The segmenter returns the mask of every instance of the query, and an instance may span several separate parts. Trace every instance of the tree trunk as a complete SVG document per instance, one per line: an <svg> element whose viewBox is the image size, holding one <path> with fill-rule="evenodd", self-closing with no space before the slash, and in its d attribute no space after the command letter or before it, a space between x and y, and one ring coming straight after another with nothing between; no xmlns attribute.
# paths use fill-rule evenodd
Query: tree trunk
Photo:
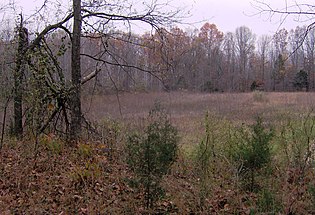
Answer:
<svg viewBox="0 0 315 215"><path fill-rule="evenodd" d="M28 33L27 29L23 27L23 18L21 14L20 16L21 18L19 27L18 28L18 47L16 59L16 65L14 73L14 132L17 138L21 140L23 133L23 118L22 99L22 95L23 87L22 89L23 76L25 68L25 59L24 59L28 44Z"/></svg>
<svg viewBox="0 0 315 215"><path fill-rule="evenodd" d="M81 7L81 0L73 0L74 22L73 30L72 47L71 69L72 87L72 92L70 104L71 113L70 136L70 141L75 141L79 139L81 135L81 119L82 115L81 108L81 67L80 65L81 61L80 57L81 37L81 28L82 24Z"/></svg>

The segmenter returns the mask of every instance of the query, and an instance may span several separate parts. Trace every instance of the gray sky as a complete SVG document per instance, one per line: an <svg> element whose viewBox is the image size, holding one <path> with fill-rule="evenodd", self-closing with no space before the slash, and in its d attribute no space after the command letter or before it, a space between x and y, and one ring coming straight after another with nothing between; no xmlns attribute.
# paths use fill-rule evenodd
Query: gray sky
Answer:
<svg viewBox="0 0 315 215"><path fill-rule="evenodd" d="M270 14L258 15L252 15L258 12L251 4L256 0L171 0L174 6L184 7L188 10L190 10L190 17L185 21L191 23L196 22L195 27L199 28L207 21L216 24L219 30L224 32L230 31L234 32L237 27L244 25L250 28L255 33L258 35L265 34L273 34L279 29L280 21L284 17L274 16L270 19ZM283 9L290 5L294 4L294 0L260 0L269 4L274 8L279 9ZM45 0L16 0L24 8L24 12L35 8L35 5L39 5ZM284 27L289 30L299 25L301 26L309 22L297 22L289 17L284 24L280 25L280 29ZM312 0L299 0L299 3L310 3L315 4ZM58 0L61 1L70 2L67 0ZM5 2L10 0L0 0Z"/></svg>
<svg viewBox="0 0 315 215"><path fill-rule="evenodd" d="M185 4L193 6L192 13L193 14L190 19L194 21L203 20L216 24L219 29L224 32L230 31L234 32L237 27L244 25L250 28L255 33L259 35L264 34L274 34L280 27L280 29L284 27L288 30L294 28L298 25L302 26L309 22L297 22L296 17L287 17L285 22L280 24L284 17L282 16L275 15L271 17L269 13L263 14L259 14L252 4L258 5L252 0L183 0ZM273 8L282 10L286 8L290 5L295 5L294 1L290 0L262 0ZM311 0L299 0L299 3L303 3L312 2L313 6L315 3Z"/></svg>

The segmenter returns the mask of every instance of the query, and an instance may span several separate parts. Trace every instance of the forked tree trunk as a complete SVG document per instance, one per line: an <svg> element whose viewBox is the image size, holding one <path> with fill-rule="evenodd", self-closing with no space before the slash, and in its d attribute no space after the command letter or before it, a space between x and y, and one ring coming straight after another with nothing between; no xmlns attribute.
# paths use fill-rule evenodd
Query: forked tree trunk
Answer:
<svg viewBox="0 0 315 215"><path fill-rule="evenodd" d="M71 98L70 105L71 113L70 136L70 141L76 141L80 138L81 134L81 119L82 115L81 108L81 67L80 65L81 61L80 57L81 37L81 28L82 24L81 7L81 0L73 0L74 22L73 30L72 45L71 71L72 85Z"/></svg>

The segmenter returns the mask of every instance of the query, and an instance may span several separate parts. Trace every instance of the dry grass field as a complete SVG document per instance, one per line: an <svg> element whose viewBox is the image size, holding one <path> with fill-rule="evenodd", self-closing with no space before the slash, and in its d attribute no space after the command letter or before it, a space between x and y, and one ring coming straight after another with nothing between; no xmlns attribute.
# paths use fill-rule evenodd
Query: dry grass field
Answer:
<svg viewBox="0 0 315 215"><path fill-rule="evenodd" d="M140 122L142 118L147 116L150 110L156 102L161 103L166 109L170 115L174 124L177 126L183 138L194 139L198 139L197 135L203 132L203 128L204 117L207 111L220 119L225 119L237 124L245 123L246 124L252 124L255 120L257 116L261 116L268 123L276 123L284 117L310 113L315 109L315 93L311 92L261 92L239 93L216 93L212 94L185 92L158 92L154 93L125 93L118 96L114 95L96 96L85 98L85 104L84 109L86 113L92 121L97 121L102 119L109 118L120 121L134 123Z"/></svg>
<svg viewBox="0 0 315 215"><path fill-rule="evenodd" d="M240 121L244 122L249 121L258 114L262 114L274 118L277 114L286 112L301 113L306 111L310 111L315 108L315 93L311 92L262 92L240 93L220 93L210 94L183 92L173 92L165 93L125 93L118 96L114 95L98 96L94 96L91 98L85 98L85 112L94 120L105 117L109 117L115 119L132 119L145 116L153 106L155 102L159 102L164 106L174 119L182 118L199 117L203 116L207 110L223 118L235 121Z"/></svg>

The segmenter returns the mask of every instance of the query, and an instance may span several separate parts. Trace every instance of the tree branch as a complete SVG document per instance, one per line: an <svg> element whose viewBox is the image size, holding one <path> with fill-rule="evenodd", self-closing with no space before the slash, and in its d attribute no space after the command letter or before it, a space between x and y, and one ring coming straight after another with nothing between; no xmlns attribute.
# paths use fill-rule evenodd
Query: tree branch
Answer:
<svg viewBox="0 0 315 215"><path fill-rule="evenodd" d="M92 59L99 62L103 62L105 64L116 66L125 67L139 70L140 71L148 73L156 78L163 83L163 80L155 74L154 75L155 71L150 71L137 66L125 64L123 64L116 62L112 62L108 61L98 58L95 57L87 54L81 54L81 55Z"/></svg>
<svg viewBox="0 0 315 215"><path fill-rule="evenodd" d="M92 79L97 76L97 74L102 70L100 69L96 69L96 70L92 72L88 75L82 78L81 83L81 85L85 85L84 84Z"/></svg>
<svg viewBox="0 0 315 215"><path fill-rule="evenodd" d="M63 20L55 24L47 26L42 32L38 34L38 35L31 43L28 48L29 50L33 50L38 46L39 46L41 41L45 35L49 32L58 28L62 28L64 30L63 24L69 21L73 16L73 14L71 13Z"/></svg>

